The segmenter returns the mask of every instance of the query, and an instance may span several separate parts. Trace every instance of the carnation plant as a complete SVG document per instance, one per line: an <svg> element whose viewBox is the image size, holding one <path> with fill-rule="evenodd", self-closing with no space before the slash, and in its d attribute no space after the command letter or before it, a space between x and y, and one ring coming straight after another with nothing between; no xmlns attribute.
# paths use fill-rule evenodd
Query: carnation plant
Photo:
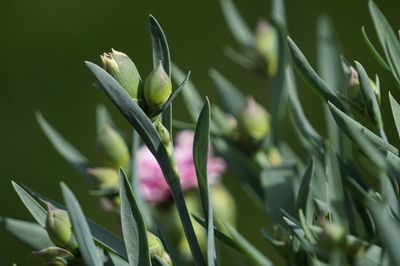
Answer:
<svg viewBox="0 0 400 266"><path fill-rule="evenodd" d="M219 99L210 101L190 82L190 71L186 74L173 64L164 30L153 16L149 17L154 69L145 77L127 54L116 50L101 55L97 63L85 62L94 77L96 88L103 92L132 126L132 132L122 132L103 105L97 106L96 158L87 158L38 112L37 119L44 133L59 154L86 179L89 193L99 198L99 208L118 218L121 230L116 235L84 215L85 205L77 199L66 183L60 183L64 202L56 202L22 184L11 182L21 201L32 215L34 222L2 217L0 221L4 228L32 249L33 254L40 257L44 265L141 265L229 265L220 251L224 249L244 265L400 265L400 203L399 199L400 151L387 136L381 113L383 98L389 98L394 123L400 135L400 105L388 90L381 88L378 74L367 73L360 60L352 62L341 52L332 24L326 16L319 18L317 30L317 66L313 67L288 33L283 0L273 0L270 17L260 21L253 32L241 17L232 0L220 0L223 14L237 44L225 50L227 56L246 71L264 79L273 98L273 106L267 106L241 91L217 70L209 72ZM393 77L391 84L382 84L384 88L400 89L400 39L372 0L368 4L380 48L369 39L370 29L362 28L361 33L376 62ZM268 227L255 229L265 238L264 247L254 246L236 227L236 202L244 197L245 192L254 202L250 207ZM319 132L305 114L297 90L296 73L307 82L307 87L315 91L324 107L326 134ZM173 118L173 103L180 93L192 121L179 121ZM225 186L223 180L229 176L238 180L243 188L233 195ZM290 134L282 134L282 125L287 120L293 128ZM293 148L293 142L301 148Z"/></svg>

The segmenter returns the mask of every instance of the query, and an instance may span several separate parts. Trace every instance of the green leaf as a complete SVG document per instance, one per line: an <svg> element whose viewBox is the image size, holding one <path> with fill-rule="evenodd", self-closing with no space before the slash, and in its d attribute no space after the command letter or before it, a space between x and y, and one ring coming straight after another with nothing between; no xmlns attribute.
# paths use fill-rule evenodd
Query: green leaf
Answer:
<svg viewBox="0 0 400 266"><path fill-rule="evenodd" d="M388 65L376 49L370 40L367 34L366 33L365 28L363 25L361 30L363 38L367 45L367 46L372 54L381 66L386 70L390 70L390 68Z"/></svg>
<svg viewBox="0 0 400 266"><path fill-rule="evenodd" d="M369 0L369 8L373 21L378 38L383 49L385 54L386 60L388 62L391 71L398 84L400 84L400 43L397 37L389 23L383 14L372 0Z"/></svg>
<svg viewBox="0 0 400 266"><path fill-rule="evenodd" d="M13 182L14 187L21 199L24 204L28 209L39 224L44 228L46 220L47 214L47 210L43 207L48 202L61 209L65 209L64 206L37 193L33 191L26 187L22 187L19 185ZM124 242L113 234L108 231L104 228L93 221L87 218L91 231L93 235L93 239L98 243L98 245L111 252L115 253L124 258L127 258Z"/></svg>
<svg viewBox="0 0 400 266"><path fill-rule="evenodd" d="M83 155L72 145L59 133L47 122L40 112L36 112L36 118L42 130L53 146L62 157L66 160L77 170L83 175L88 183L92 185L92 181L89 177L86 171L90 165L88 159Z"/></svg>
<svg viewBox="0 0 400 266"><path fill-rule="evenodd" d="M223 14L225 18L227 24L233 36L238 43L244 47L249 48L253 46L253 36L252 32L239 13L237 9L232 0L220 0L221 5Z"/></svg>
<svg viewBox="0 0 400 266"><path fill-rule="evenodd" d="M165 35L160 25L153 15L149 15L149 23L151 39L153 54L153 68L155 69L160 61L162 62L165 71L171 78L171 66L170 53L167 40ZM172 126L172 106L171 101L167 104L163 105L162 115L163 117L163 123L166 128L171 132ZM173 95L171 95L170 99L175 97L172 98Z"/></svg>
<svg viewBox="0 0 400 266"><path fill-rule="evenodd" d="M392 217L390 210L388 206L376 200L369 196L366 200L367 200L367 205L371 212L373 218L384 249L387 251L391 259L391 263L394 265L400 265L400 254L398 251L398 246L400 243L400 225L398 221Z"/></svg>
<svg viewBox="0 0 400 266"><path fill-rule="evenodd" d="M221 74L215 69L211 69L209 73L212 80L218 96L219 102L220 100L221 107L225 112L229 113L235 117L241 109L245 106L246 102L245 96L241 93L239 89L237 88L231 83Z"/></svg>
<svg viewBox="0 0 400 266"><path fill-rule="evenodd" d="M378 136L374 133L368 129L363 126L358 122L340 110L331 103L329 103L329 107L335 120L346 135L347 135L351 138L353 137L350 130L356 132L363 135L373 143L383 150L388 151L398 156L399 154L398 149L393 146L385 140Z"/></svg>
<svg viewBox="0 0 400 266"><path fill-rule="evenodd" d="M288 92L289 100L289 107L295 124L302 134L312 145L317 150L324 146L323 141L321 136L317 132L307 118L300 103L296 85L293 70L289 65L286 69L285 81L285 85Z"/></svg>
<svg viewBox="0 0 400 266"><path fill-rule="evenodd" d="M100 255L96 247L92 238L91 232L85 217L81 208L75 196L69 188L63 183L61 183L61 186L64 199L71 221L75 237L78 243L81 254L85 263L90 266L99 266L103 265Z"/></svg>
<svg viewBox="0 0 400 266"><path fill-rule="evenodd" d="M314 91L326 101L330 101L341 110L345 110L344 106L335 92L322 80L311 66L301 51L290 37L288 37L289 50L290 50L294 63L296 67L299 71L305 80L311 87Z"/></svg>
<svg viewBox="0 0 400 266"><path fill-rule="evenodd" d="M153 68L156 68L160 60L161 61L164 69L168 76L171 76L171 69L170 54L167 41L164 33L160 25L154 16L149 15L149 23L151 38L153 53Z"/></svg>
<svg viewBox="0 0 400 266"><path fill-rule="evenodd" d="M45 227L46 222L47 212L30 194L26 192L23 188L13 181L12 180L12 184L16 192L25 206L39 224L40 226Z"/></svg>
<svg viewBox="0 0 400 266"><path fill-rule="evenodd" d="M314 176L315 172L315 163L313 158L308 164L306 169L301 179L301 182L296 202L297 209L302 209L306 215L308 221L310 220L312 213L309 212L309 208L308 208L310 201L310 197L312 185L312 180Z"/></svg>
<svg viewBox="0 0 400 266"><path fill-rule="evenodd" d="M273 265L271 261L267 258L249 242L235 229L227 224L223 224L223 227L227 233L225 233L221 230L215 227L214 228L215 236L224 243L230 247L238 251L243 254L255 265L265 266L268 265ZM205 220L199 217L192 213L192 217L202 226L206 229L206 224Z"/></svg>
<svg viewBox="0 0 400 266"><path fill-rule="evenodd" d="M49 238L47 232L39 224L24 221L10 218L0 217L0 225L2 226L15 237L22 242L27 245L35 251L44 249L54 245Z"/></svg>
<svg viewBox="0 0 400 266"><path fill-rule="evenodd" d="M390 106L391 105L392 112L396 127L399 136L400 138L400 106L398 103L391 94L389 91Z"/></svg>
<svg viewBox="0 0 400 266"><path fill-rule="evenodd" d="M120 168L119 175L120 179L119 182L120 186L121 208L121 218L122 230L127 253L128 254L129 264L132 266L151 266L150 260L149 249L147 239L147 230L136 200L129 182L123 171Z"/></svg>
<svg viewBox="0 0 400 266"><path fill-rule="evenodd" d="M238 245L241 250L248 258L254 265L258 265L263 266L273 265L273 263L258 250L249 242L235 229L229 225L225 223L224 227L227 231L231 237L234 242Z"/></svg>
<svg viewBox="0 0 400 266"><path fill-rule="evenodd" d="M381 113L377 98L376 97L374 90L372 87L371 82L365 70L362 65L358 62L357 61L355 62L357 71L359 75L359 76L361 91L364 101L366 105L367 111L373 123L379 130L383 130L383 125Z"/></svg>
<svg viewBox="0 0 400 266"><path fill-rule="evenodd" d="M196 171L198 186L200 193L201 201L204 213L206 217L207 229L207 261L209 266L215 265L216 254L214 236L214 226L213 217L212 200L208 182L207 167L209 146L210 144L210 103L207 99L197 121L195 132L193 147L193 158Z"/></svg>
<svg viewBox="0 0 400 266"><path fill-rule="evenodd" d="M131 124L139 134L158 162L169 186L177 207L188 242L195 260L198 264L203 265L204 261L200 249L190 218L184 198L182 189L180 185L179 177L176 171L172 161L161 141L159 136L154 126L150 120L139 106L136 101L132 100L122 87L102 68L90 62L85 62L101 84L101 88L108 96L123 115Z"/></svg>
<svg viewBox="0 0 400 266"><path fill-rule="evenodd" d="M188 80L186 84L185 90L182 90L182 95L187 109L193 121L196 121L201 110L203 105L203 102L201 97L198 92L197 88L196 88L191 80ZM172 65L172 78L177 82L181 82L179 81L185 78L185 77L184 73L175 65Z"/></svg>
<svg viewBox="0 0 400 266"><path fill-rule="evenodd" d="M284 0L273 0L272 3L272 10L271 14L274 20L278 22L281 26L286 27L286 16L285 5Z"/></svg>

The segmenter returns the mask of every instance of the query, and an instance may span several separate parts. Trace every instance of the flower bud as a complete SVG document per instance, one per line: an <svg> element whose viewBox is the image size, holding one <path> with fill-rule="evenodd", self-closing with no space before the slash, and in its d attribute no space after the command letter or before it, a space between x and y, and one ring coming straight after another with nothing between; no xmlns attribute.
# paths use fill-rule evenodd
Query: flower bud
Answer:
<svg viewBox="0 0 400 266"><path fill-rule="evenodd" d="M271 166L279 166L282 162L282 158L281 154L277 148L273 147L269 149L267 153L268 162L269 162Z"/></svg>
<svg viewBox="0 0 400 266"><path fill-rule="evenodd" d="M321 235L319 240L321 247L326 248L324 249L329 249L343 245L345 245L346 241L346 234L345 230L341 225L327 222L323 224L323 231Z"/></svg>
<svg viewBox="0 0 400 266"><path fill-rule="evenodd" d="M257 26L255 36L255 48L257 52L264 60L267 66L267 71L270 76L274 76L276 74L278 66L278 52L277 33L275 29L265 20L260 20Z"/></svg>
<svg viewBox="0 0 400 266"><path fill-rule="evenodd" d="M32 254L40 256L43 260L46 265L57 266L61 266L68 265L68 261L73 261L75 258L73 254L66 250L58 247L50 247L45 249L33 252L32 253Z"/></svg>
<svg viewBox="0 0 400 266"><path fill-rule="evenodd" d="M97 168L89 168L87 171L88 173L94 180L97 188L101 190L103 189L107 189L118 188L118 182L119 178L118 173L115 169L109 168L104 168L101 167Z"/></svg>
<svg viewBox="0 0 400 266"><path fill-rule="evenodd" d="M142 82L138 71L133 61L125 54L116 50L112 49L112 52L101 55L101 60L103 64L103 68L122 86L133 99L137 99L139 94L142 89Z"/></svg>
<svg viewBox="0 0 400 266"><path fill-rule="evenodd" d="M150 255L152 257L154 256L163 257L164 253L164 248L162 243L160 239L156 236L150 232L147 232L147 236L149 249Z"/></svg>
<svg viewBox="0 0 400 266"><path fill-rule="evenodd" d="M55 245L73 252L78 248L78 245L73 234L72 227L68 214L65 210L59 209L48 203L47 206L48 211L45 228L50 238Z"/></svg>
<svg viewBox="0 0 400 266"><path fill-rule="evenodd" d="M97 140L97 144L98 152L102 160L107 166L115 168L124 167L129 163L130 157L129 150L124 140L120 134L114 129L110 125L106 125L100 129L98 133Z"/></svg>
<svg viewBox="0 0 400 266"><path fill-rule="evenodd" d="M260 141L264 139L268 134L270 130L270 125L269 123L270 117L267 111L260 105L259 105L251 96L247 98L247 102L244 108L240 112L238 118L238 125L241 136L244 140L248 139L256 141Z"/></svg>
<svg viewBox="0 0 400 266"><path fill-rule="evenodd" d="M230 192L221 184L211 186L212 202L215 219L217 221L222 221L232 226L236 226L236 221L237 215L235 202L233 197Z"/></svg>
<svg viewBox="0 0 400 266"><path fill-rule="evenodd" d="M171 95L172 89L172 83L170 78L163 68L161 60L157 67L150 73L145 82L143 94L146 105L150 108L158 107L165 103Z"/></svg>

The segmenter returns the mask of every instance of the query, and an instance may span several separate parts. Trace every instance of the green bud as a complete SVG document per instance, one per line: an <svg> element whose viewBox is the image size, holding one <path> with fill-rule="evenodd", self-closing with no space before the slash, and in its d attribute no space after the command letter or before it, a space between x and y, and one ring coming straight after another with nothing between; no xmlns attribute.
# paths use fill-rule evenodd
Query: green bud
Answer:
<svg viewBox="0 0 400 266"><path fill-rule="evenodd" d="M323 231L320 237L319 242L322 248L329 249L336 247L342 246L346 244L346 234L345 230L341 225L327 222L323 224Z"/></svg>
<svg viewBox="0 0 400 266"><path fill-rule="evenodd" d="M46 265L58 266L62 266L67 265L69 261L73 261L75 258L73 254L67 250L57 247L50 247L45 249L33 252L32 253L32 254L40 256L42 258Z"/></svg>
<svg viewBox="0 0 400 266"><path fill-rule="evenodd" d="M97 168L91 168L87 170L88 173L94 180L97 188L101 190L102 189L107 189L118 188L118 182L119 178L118 173L115 169L109 168L104 168L101 167Z"/></svg>
<svg viewBox="0 0 400 266"><path fill-rule="evenodd" d="M270 76L274 76L277 72L278 66L278 52L277 33L275 29L265 20L260 20L257 26L255 36L255 48L257 52L264 60L267 66L267 71Z"/></svg>
<svg viewBox="0 0 400 266"><path fill-rule="evenodd" d="M233 197L230 192L221 184L211 186L212 202L213 208L216 221L224 221L224 223L228 223L232 226L236 226L236 221L237 215L235 202Z"/></svg>
<svg viewBox="0 0 400 266"><path fill-rule="evenodd" d="M267 153L268 162L269 162L271 166L279 166L282 162L282 158L281 154L277 148L273 147L269 149Z"/></svg>
<svg viewBox="0 0 400 266"><path fill-rule="evenodd" d="M78 248L78 245L73 234L72 227L68 214L65 210L59 209L48 203L47 206L48 211L45 228L50 238L55 245L73 252Z"/></svg>
<svg viewBox="0 0 400 266"><path fill-rule="evenodd" d="M247 98L247 102L244 108L240 112L238 118L238 124L239 130L241 137L245 140L250 139L258 142L262 140L269 134L270 128L270 116L266 110L261 106L260 106L251 96Z"/></svg>
<svg viewBox="0 0 400 266"><path fill-rule="evenodd" d="M97 138L97 144L98 152L101 158L106 165L106 166L115 168L124 167L128 164L130 160L130 156L128 147L121 135L114 129L110 125L105 125L99 132Z"/></svg>
<svg viewBox="0 0 400 266"><path fill-rule="evenodd" d="M172 83L170 78L163 68L161 60L157 67L150 73L145 82L144 89L144 99L147 106L151 109L160 106L166 102L170 96L172 91Z"/></svg>
<svg viewBox="0 0 400 266"><path fill-rule="evenodd" d="M138 71L133 61L125 54L116 50L112 49L112 52L101 55L101 60L103 64L103 68L118 82L127 92L133 99L138 99L142 88L142 82Z"/></svg>
<svg viewBox="0 0 400 266"><path fill-rule="evenodd" d="M148 246L149 246L150 256L152 257L154 256L163 257L164 253L164 248L162 243L160 239L156 236L150 232L147 232Z"/></svg>

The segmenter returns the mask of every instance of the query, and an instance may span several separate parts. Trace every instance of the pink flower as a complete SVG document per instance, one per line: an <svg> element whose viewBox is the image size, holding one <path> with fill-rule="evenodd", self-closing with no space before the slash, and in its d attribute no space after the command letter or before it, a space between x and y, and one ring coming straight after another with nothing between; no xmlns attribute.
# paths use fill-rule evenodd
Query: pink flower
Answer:
<svg viewBox="0 0 400 266"><path fill-rule="evenodd" d="M162 172L156 160L146 146L142 146L137 153L137 169L141 194L147 202L155 204L160 203L166 200L170 197L170 191ZM176 144L174 148L174 152L177 166L181 179L181 183L183 190L186 190L193 187L197 187L197 182L196 173L193 160L192 149L194 137L194 132L190 131L181 131L176 138ZM210 185L218 182L219 178L226 169L226 164L222 158L214 157L212 149L210 147L208 158L208 176Z"/></svg>

